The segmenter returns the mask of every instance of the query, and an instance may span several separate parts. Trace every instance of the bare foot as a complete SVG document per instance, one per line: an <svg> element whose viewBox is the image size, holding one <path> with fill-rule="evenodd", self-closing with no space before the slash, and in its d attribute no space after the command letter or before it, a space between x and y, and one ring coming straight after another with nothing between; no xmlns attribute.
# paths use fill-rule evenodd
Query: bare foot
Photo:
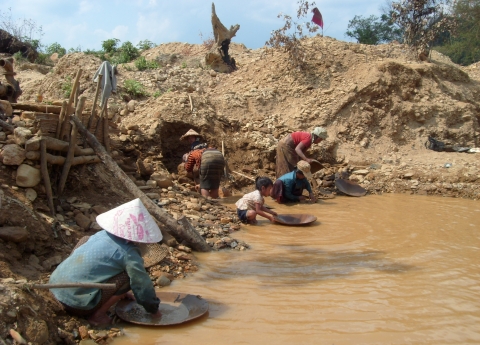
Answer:
<svg viewBox="0 0 480 345"><path fill-rule="evenodd" d="M99 313L97 312L88 318L88 322L93 326L97 326L96 327L109 325L112 323L112 319L105 313Z"/></svg>

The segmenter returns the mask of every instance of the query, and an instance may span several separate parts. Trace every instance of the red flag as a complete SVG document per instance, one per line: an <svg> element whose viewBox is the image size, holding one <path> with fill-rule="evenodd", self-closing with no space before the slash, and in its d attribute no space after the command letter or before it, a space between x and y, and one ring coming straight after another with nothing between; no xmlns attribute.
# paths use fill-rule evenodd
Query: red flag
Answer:
<svg viewBox="0 0 480 345"><path fill-rule="evenodd" d="M312 11L314 14L312 19L312 23L313 22L318 25L323 29L323 19L321 14L317 7L315 7Z"/></svg>

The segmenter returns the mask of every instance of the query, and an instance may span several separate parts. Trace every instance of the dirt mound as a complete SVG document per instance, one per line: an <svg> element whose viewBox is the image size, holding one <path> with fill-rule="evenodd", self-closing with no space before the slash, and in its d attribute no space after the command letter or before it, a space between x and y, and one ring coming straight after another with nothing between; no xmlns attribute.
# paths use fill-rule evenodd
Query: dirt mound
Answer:
<svg viewBox="0 0 480 345"><path fill-rule="evenodd" d="M430 151L424 146L429 134L449 144L464 147L478 147L480 107L479 63L461 68L440 54L432 53L432 62L417 62L407 47L397 44L373 46L343 42L331 38L317 36L302 42L312 57L303 69L293 68L284 51L251 50L236 44L230 45L230 54L237 62L238 70L230 74L218 74L203 64L206 46L181 43L163 44L143 53L147 60L156 60L162 67L138 72L134 63L117 66L118 91L109 100L112 156L120 166L147 195L174 217L185 215L212 247L245 250L248 246L228 236L239 228L233 209L199 197L178 165L190 147L179 139L190 127L200 132L211 145L224 149L230 174L223 184L227 191L252 191L252 178L258 175L274 176L276 144L285 134L298 130L309 130L318 125L328 129L328 139L310 150L308 155L321 161L326 167L314 175L319 194L333 198L335 173L344 173L371 193L402 192L480 199L480 179L477 154ZM0 278L15 280L2 281L0 289L6 298L0 300L0 337L5 337L16 321L18 331L31 339L48 334L47 343L70 343L82 320L68 318L53 301L42 294L26 294L21 287L23 279L45 281L46 276L85 232L97 231L94 220L101 208L110 208L131 198L101 165L84 168L74 167L67 183L67 195L56 202L61 218L55 221L40 214L48 213L44 187L34 188L39 197L32 203L27 199L25 189L15 186L15 167L1 165L0 173L2 207L8 206L10 213L0 215L0 226L15 226L28 228L30 241L17 243L0 239ZM92 77L102 61L91 55L76 53L62 57L52 71L45 74L31 66L17 69L17 77L24 92L19 101L34 101L39 93L47 103L63 100L79 68L83 69L79 92L92 101L95 88ZM166 261L150 270L153 279L169 273L176 279L196 270L195 260L181 244L172 248ZM133 99L125 86L126 80L134 80L142 84L147 95ZM153 173L162 175L170 187L158 187L149 180ZM38 324L31 325L17 321L31 312ZM89 226L80 229L74 218L81 213ZM12 142L13 138L0 131L1 145ZM21 314L8 307L14 299ZM57 222L64 224L60 231L51 225Z"/></svg>

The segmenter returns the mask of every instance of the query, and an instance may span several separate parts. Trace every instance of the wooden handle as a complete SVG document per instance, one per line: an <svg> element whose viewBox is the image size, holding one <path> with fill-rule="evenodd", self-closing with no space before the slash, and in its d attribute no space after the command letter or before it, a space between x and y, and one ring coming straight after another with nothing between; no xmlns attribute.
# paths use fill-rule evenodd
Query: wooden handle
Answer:
<svg viewBox="0 0 480 345"><path fill-rule="evenodd" d="M112 283L113 284L105 283L64 283L62 284L27 284L25 285L29 288L40 289L63 288L71 288L78 287L89 288L110 289L114 289L116 288L116 284Z"/></svg>

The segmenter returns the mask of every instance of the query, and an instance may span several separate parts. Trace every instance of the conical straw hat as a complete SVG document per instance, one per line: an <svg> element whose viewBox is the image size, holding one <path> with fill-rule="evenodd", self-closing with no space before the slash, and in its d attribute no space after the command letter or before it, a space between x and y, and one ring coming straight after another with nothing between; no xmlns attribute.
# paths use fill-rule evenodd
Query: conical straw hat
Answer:
<svg viewBox="0 0 480 345"><path fill-rule="evenodd" d="M190 130L185 133L185 134L180 137L180 140L184 140L186 137L193 136L200 136L198 137L202 136L194 130L192 129L188 129Z"/></svg>
<svg viewBox="0 0 480 345"><path fill-rule="evenodd" d="M99 225L108 232L119 237L133 242L148 243L155 243L160 241L163 237L159 228L141 201L138 198L127 203L121 205L107 212L101 214L96 217L96 220Z"/></svg>

